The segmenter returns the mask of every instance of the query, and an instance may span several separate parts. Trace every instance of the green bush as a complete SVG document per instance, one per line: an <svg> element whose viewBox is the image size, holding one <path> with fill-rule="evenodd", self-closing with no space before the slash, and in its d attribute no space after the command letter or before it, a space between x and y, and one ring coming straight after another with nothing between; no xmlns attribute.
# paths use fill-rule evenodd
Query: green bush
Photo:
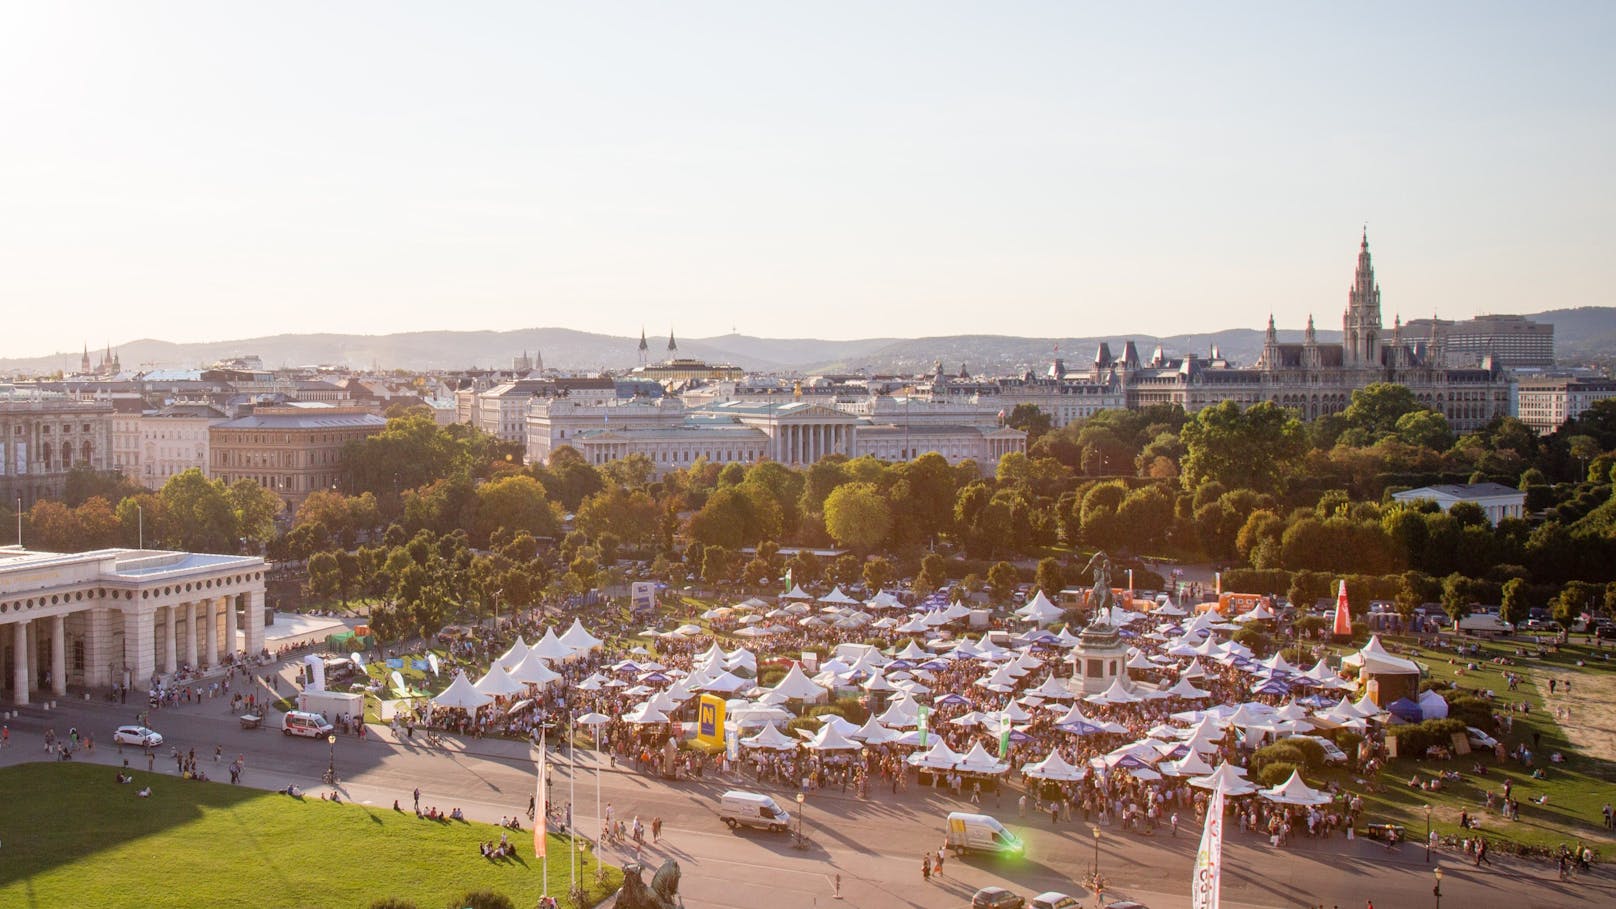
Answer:
<svg viewBox="0 0 1616 909"><path fill-rule="evenodd" d="M1307 758L1305 753L1293 741L1287 740L1266 746L1256 751L1252 756L1249 765L1251 771L1260 774L1264 768L1274 763L1284 763L1297 766L1305 766Z"/></svg>
<svg viewBox="0 0 1616 909"><path fill-rule="evenodd" d="M809 717L818 717L826 715L833 715L840 716L846 719L847 717L845 710L838 701L837 703L817 705L809 708L804 716Z"/></svg>
<svg viewBox="0 0 1616 909"><path fill-rule="evenodd" d="M758 684L762 687L769 687L774 685L784 678L788 674L789 668L775 665L763 667L758 678Z"/></svg>
<svg viewBox="0 0 1616 909"><path fill-rule="evenodd" d="M1400 757L1417 759L1423 758L1427 749L1433 746L1452 747L1452 733L1463 733L1467 724L1458 719L1450 717L1394 727L1388 734L1397 738L1397 752Z"/></svg>
<svg viewBox="0 0 1616 909"><path fill-rule="evenodd" d="M1286 761L1278 761L1265 765L1258 773L1258 781L1263 787L1270 788L1281 785L1289 779L1293 772L1297 772L1300 768L1297 764Z"/></svg>
<svg viewBox="0 0 1616 909"><path fill-rule="evenodd" d="M446 909L515 909L514 902L508 897L502 894L486 890L468 892L461 898L450 903Z"/></svg>
<svg viewBox="0 0 1616 909"><path fill-rule="evenodd" d="M1458 695L1450 698L1448 703L1450 719L1458 720L1466 726L1473 726L1484 731L1491 733L1496 729L1492 704L1487 700L1471 695Z"/></svg>
<svg viewBox="0 0 1616 909"><path fill-rule="evenodd" d="M1312 739L1300 737L1292 737L1282 740L1282 744L1290 745L1299 749L1305 758L1304 765L1307 770L1316 771L1324 767L1325 761L1325 753L1322 744Z"/></svg>
<svg viewBox="0 0 1616 909"><path fill-rule="evenodd" d="M376 900L370 904L370 909L418 909L417 904L405 899L393 897L389 897Z"/></svg>
<svg viewBox="0 0 1616 909"><path fill-rule="evenodd" d="M1321 736L1335 743L1348 757L1349 763L1353 761L1364 736L1347 728L1340 728L1321 732Z"/></svg>

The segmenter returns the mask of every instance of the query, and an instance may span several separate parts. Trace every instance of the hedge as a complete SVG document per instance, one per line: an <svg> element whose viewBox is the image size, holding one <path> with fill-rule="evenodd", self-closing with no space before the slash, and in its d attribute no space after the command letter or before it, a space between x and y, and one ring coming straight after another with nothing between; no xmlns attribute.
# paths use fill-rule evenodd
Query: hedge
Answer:
<svg viewBox="0 0 1616 909"><path fill-rule="evenodd" d="M1435 746L1452 748L1452 734L1465 732L1466 722L1451 717L1442 719L1429 720L1416 724L1406 724L1389 729L1388 736L1397 738L1397 752L1399 756L1414 759L1423 759L1428 748Z"/></svg>

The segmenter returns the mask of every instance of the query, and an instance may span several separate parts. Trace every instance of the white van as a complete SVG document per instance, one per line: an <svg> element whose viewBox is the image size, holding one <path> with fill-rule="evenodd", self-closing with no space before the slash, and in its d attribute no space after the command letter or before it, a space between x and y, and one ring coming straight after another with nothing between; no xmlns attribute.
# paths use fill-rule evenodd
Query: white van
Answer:
<svg viewBox="0 0 1616 909"><path fill-rule="evenodd" d="M947 815L946 844L957 856L972 851L985 852L1006 855L1021 855L1024 850L1024 842L991 815L953 812Z"/></svg>
<svg viewBox="0 0 1616 909"><path fill-rule="evenodd" d="M289 736L296 735L317 738L324 738L333 732L334 728L321 714L304 711L290 711L284 715L282 728L284 734Z"/></svg>
<svg viewBox="0 0 1616 909"><path fill-rule="evenodd" d="M788 830L791 822L790 814L780 807L772 797L763 794L732 790L721 795L719 817L732 829L742 826L746 826L780 832Z"/></svg>

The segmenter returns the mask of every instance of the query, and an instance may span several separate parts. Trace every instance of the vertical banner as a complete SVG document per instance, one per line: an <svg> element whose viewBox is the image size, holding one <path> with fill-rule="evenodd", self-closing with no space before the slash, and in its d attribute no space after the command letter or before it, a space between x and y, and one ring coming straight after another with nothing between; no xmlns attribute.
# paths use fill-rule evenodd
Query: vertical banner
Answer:
<svg viewBox="0 0 1616 909"><path fill-rule="evenodd" d="M1011 720L1008 713L1001 713L999 717L1000 724L999 735L999 756L1002 760L1007 757L1010 749Z"/></svg>
<svg viewBox="0 0 1616 909"><path fill-rule="evenodd" d="M930 708L925 705L918 706L917 721L920 747L926 747L928 743L928 723Z"/></svg>
<svg viewBox="0 0 1616 909"><path fill-rule="evenodd" d="M546 858L547 824L547 794L545 788L545 782L547 770L547 756L546 733L541 731L540 753L537 768L536 793L535 798L534 843L535 857Z"/></svg>
<svg viewBox="0 0 1616 909"><path fill-rule="evenodd" d="M722 697L714 694L702 694L698 704L698 716L696 741L709 749L710 752L720 750L725 746L726 702Z"/></svg>
<svg viewBox="0 0 1616 909"><path fill-rule="evenodd" d="M1197 855L1192 878L1191 909L1218 909L1220 897L1221 853L1224 813L1224 795L1222 789L1215 789L1208 803L1205 824Z"/></svg>

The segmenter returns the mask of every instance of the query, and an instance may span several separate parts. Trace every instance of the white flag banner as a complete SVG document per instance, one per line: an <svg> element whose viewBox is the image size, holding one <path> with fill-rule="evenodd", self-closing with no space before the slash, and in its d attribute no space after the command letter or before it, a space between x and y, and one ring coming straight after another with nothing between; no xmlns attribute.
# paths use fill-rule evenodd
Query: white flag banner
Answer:
<svg viewBox="0 0 1616 909"><path fill-rule="evenodd" d="M1192 880L1191 909L1218 909L1220 897L1221 857L1224 817L1224 795L1222 789L1216 789L1209 800L1203 832L1196 858Z"/></svg>

